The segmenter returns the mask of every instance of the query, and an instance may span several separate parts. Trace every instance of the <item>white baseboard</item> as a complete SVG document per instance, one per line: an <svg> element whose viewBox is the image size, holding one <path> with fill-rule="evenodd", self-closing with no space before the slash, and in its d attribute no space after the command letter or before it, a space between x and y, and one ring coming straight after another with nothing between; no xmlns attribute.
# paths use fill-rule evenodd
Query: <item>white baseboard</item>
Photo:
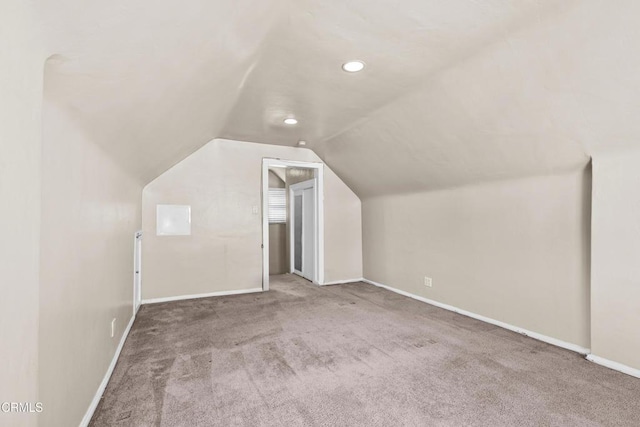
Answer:
<svg viewBox="0 0 640 427"><path fill-rule="evenodd" d="M635 377L640 379L640 369L633 368L629 366L607 359L592 354L586 355L586 359L594 363Z"/></svg>
<svg viewBox="0 0 640 427"><path fill-rule="evenodd" d="M142 300L141 304L150 304L183 300L205 298L219 296L235 295L251 293L263 292L263 288L252 288L248 289L238 290L225 291L221 291L209 293L186 295L168 297L148 299Z"/></svg>
<svg viewBox="0 0 640 427"><path fill-rule="evenodd" d="M133 315L124 331L114 355L105 375L95 394L93 399L80 424L80 427L84 427L88 426L104 392L113 372L125 342L128 336L135 319Z"/></svg>
<svg viewBox="0 0 640 427"><path fill-rule="evenodd" d="M364 281L364 279L360 277L360 278L351 279L341 280L332 281L323 283L322 286L330 285L334 285L350 283L359 282Z"/></svg>
<svg viewBox="0 0 640 427"><path fill-rule="evenodd" d="M379 283L367 279L363 279L364 282L380 287L410 298L450 311L510 330L546 343L550 344L585 355L590 353L589 349L551 337L547 336L499 321L445 304L419 296Z"/></svg>

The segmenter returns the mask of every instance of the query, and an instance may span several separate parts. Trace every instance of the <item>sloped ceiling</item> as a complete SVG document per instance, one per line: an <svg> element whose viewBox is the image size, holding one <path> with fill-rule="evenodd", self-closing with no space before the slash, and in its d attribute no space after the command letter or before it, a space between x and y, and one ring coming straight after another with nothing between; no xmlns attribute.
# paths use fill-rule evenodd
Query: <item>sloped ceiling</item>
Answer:
<svg viewBox="0 0 640 427"><path fill-rule="evenodd" d="M69 0L53 4L42 2L42 14L54 66L44 82L54 87L48 92L77 115L79 125L122 165L147 182L214 137L294 146L302 138L362 197L442 188L489 180L548 173L584 167L593 151L638 145L640 122L635 117L640 93L640 39L636 22L640 5L633 1L573 0L560 2L553 0L407 0L400 2L360 0L282 0L152 1L92 3ZM363 72L348 75L339 66L349 59L361 59L368 65ZM294 115L300 123L288 127L281 120Z"/></svg>
<svg viewBox="0 0 640 427"><path fill-rule="evenodd" d="M40 10L50 56L45 71L45 94L71 111L88 138L99 145L121 165L146 183L218 135L240 93L248 75L257 62L260 48L282 11L278 1L228 0L196 0L192 1L158 0L119 0L103 2L72 0L46 2L41 0Z"/></svg>

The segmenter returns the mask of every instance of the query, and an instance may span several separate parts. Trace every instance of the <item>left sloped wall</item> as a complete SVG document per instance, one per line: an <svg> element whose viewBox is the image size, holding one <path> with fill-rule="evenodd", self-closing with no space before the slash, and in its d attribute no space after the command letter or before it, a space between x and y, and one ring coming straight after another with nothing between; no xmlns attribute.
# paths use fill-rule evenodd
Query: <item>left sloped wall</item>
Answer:
<svg viewBox="0 0 640 427"><path fill-rule="evenodd" d="M54 56L45 67L43 113L40 302L39 353L39 397L45 409L40 416L40 426L76 426L81 422L107 370L126 327L132 316L133 234L140 226L141 183L127 172L94 141L92 135L76 117L72 105L57 95L61 89ZM111 338L111 322L114 317L116 321L115 337Z"/></svg>
<svg viewBox="0 0 640 427"><path fill-rule="evenodd" d="M34 25L30 3L18 0L3 0L0 5L0 232L0 402L36 402L37 396L38 270L40 182L40 117L42 98L42 57L40 41ZM37 416L32 414L0 412L0 426L31 427L37 424Z"/></svg>

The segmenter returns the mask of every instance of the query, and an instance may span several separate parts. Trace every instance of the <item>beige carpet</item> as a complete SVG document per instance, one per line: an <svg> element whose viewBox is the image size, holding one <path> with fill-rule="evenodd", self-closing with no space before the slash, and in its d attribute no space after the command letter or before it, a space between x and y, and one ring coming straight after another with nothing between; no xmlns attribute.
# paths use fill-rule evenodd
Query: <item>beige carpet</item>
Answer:
<svg viewBox="0 0 640 427"><path fill-rule="evenodd" d="M574 353L362 283L324 287L317 287L290 275L272 277L271 292L157 304L142 307L91 426L561 426L640 426L640 380L590 363Z"/></svg>

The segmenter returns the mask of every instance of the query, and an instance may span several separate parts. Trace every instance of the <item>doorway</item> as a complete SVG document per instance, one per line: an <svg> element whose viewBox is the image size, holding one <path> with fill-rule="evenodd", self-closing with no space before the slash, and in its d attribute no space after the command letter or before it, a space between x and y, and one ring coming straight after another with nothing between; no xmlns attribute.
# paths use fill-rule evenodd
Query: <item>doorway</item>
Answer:
<svg viewBox="0 0 640 427"><path fill-rule="evenodd" d="M315 258L316 240L316 214L316 200L315 179L305 181L291 185L289 189L290 211L289 218L291 218L290 249L291 247L290 271L314 282L316 275L316 256Z"/></svg>
<svg viewBox="0 0 640 427"><path fill-rule="evenodd" d="M269 290L270 263L275 265L270 256L270 246L274 249L275 236L270 236L270 230L278 229L272 220L278 217L277 212L272 212L274 206L281 205L269 195L276 197L278 193L277 188L270 188L270 181L274 181L274 175L293 178L286 180L286 190L284 194L286 198L286 228L287 236L285 240L287 255L285 261L285 272L297 274L317 284L324 284L324 255L323 193L324 165L318 162L303 162L264 158L262 168L262 203L263 237L262 245L263 257L263 290ZM296 200L299 205L298 209L295 208ZM295 221L295 215L299 215L298 221ZM281 254L274 254L278 260ZM298 242L298 250L296 250L296 238ZM296 266L296 255L299 262ZM298 227L298 232L293 228Z"/></svg>

